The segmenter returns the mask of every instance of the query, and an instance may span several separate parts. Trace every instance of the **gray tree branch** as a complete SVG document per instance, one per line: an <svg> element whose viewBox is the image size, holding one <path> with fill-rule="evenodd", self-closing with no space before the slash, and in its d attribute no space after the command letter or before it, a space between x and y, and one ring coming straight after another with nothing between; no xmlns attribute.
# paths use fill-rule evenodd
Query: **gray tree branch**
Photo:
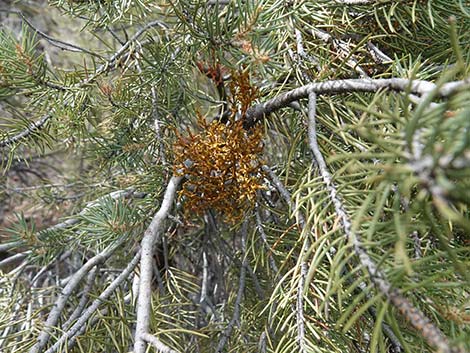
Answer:
<svg viewBox="0 0 470 353"><path fill-rule="evenodd" d="M143 337L149 332L151 297L152 297L151 288L153 269L152 265L154 246L156 242L161 235L161 231L163 222L167 217L171 208L178 187L182 179L180 176L173 176L170 180L166 189L160 209L155 215L145 232L141 244L141 251L139 291L136 310L137 316L137 320L135 336L134 353L144 353L146 350L146 342Z"/></svg>

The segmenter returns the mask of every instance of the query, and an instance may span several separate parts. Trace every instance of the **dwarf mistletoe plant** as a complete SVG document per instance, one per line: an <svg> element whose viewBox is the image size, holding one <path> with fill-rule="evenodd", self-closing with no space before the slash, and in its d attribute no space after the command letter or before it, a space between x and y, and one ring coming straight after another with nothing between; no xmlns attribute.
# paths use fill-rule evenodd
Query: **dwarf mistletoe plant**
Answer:
<svg viewBox="0 0 470 353"><path fill-rule="evenodd" d="M0 11L0 352L346 352L461 352L470 351L470 247L470 7L462 0L323 0L311 1L259 0L142 0L30 1L4 1Z"/></svg>

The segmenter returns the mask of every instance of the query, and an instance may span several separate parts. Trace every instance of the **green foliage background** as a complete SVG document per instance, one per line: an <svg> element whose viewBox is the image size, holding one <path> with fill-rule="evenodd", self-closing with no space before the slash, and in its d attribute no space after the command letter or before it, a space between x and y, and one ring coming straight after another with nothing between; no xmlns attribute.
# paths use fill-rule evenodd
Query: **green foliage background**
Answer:
<svg viewBox="0 0 470 353"><path fill-rule="evenodd" d="M71 296L51 340L59 338L69 315L82 303L96 298L132 259L144 231L161 202L162 195L173 170L173 147L177 134L195 128L198 112L210 120L217 116L224 105L214 82L198 69L198 64L220 68L229 81L231 71L247 70L260 93L258 103L308 83L359 77L422 79L441 85L470 77L470 6L462 0L370 1L354 5L341 1L244 1L56 0L38 4L20 0L13 5L20 13L0 11L6 25L0 28L0 202L22 202L55 212L55 221L38 223L28 210L3 224L1 249L5 259L19 252L22 261L0 267L0 352L27 352L33 346L61 286L89 258L110 246L120 245L107 262L97 267ZM272 179L264 175L265 189L259 192L256 204L238 224L226 224L217 212L209 212L203 217L191 217L184 213L184 199L179 199L166 226L164 240L157 246L150 332L172 349L183 352L215 352L226 337L223 352L299 352L298 296L302 297L306 352L420 352L432 349L423 337L374 285L343 228L308 144L306 102L299 100L298 105L281 109L264 118L264 160L292 196L288 205ZM435 91L422 99L413 95L408 91L319 95L317 105L317 139L355 233L361 237L364 248L390 281L462 351L470 350L469 246L470 242L470 89L464 89L442 98ZM132 350L135 299L130 276L92 317L70 352L127 352ZM51 10L59 28L76 27L70 39L55 28L52 42L32 28L36 14ZM6 19L16 18L22 26L20 32L8 27ZM57 49L56 38L79 46ZM14 182L27 169L39 173ZM303 262L306 266L305 285L299 289ZM125 197L105 196L123 189ZM209 280L201 298L203 277ZM377 58L376 46L385 57ZM86 204L99 198L91 208Z"/></svg>

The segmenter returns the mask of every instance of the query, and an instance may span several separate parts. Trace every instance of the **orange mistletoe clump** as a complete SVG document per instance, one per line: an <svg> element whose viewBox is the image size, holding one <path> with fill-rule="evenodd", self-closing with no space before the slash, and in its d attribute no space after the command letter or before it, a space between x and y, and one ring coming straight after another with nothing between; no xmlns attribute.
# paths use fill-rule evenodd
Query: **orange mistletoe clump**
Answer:
<svg viewBox="0 0 470 353"><path fill-rule="evenodd" d="M178 140L175 146L175 154L176 158L175 169L178 174L187 176L187 180L183 185L180 195L185 197L185 208L187 212L202 214L209 209L213 209L221 213L228 222L235 222L243 217L245 210L253 206L257 190L262 188L260 155L263 149L261 127L256 127L249 131L243 129L242 120L236 121L232 118L226 125L216 120L208 124L203 117L199 117L199 125L201 132L195 135L189 132L189 137L178 136Z"/></svg>
<svg viewBox="0 0 470 353"><path fill-rule="evenodd" d="M245 117L246 112L252 103L258 96L258 88L251 84L248 71L244 71L240 72L232 72L232 80L230 83L230 90L232 95L231 100L232 110L232 114L236 115L238 109L243 119L244 115Z"/></svg>

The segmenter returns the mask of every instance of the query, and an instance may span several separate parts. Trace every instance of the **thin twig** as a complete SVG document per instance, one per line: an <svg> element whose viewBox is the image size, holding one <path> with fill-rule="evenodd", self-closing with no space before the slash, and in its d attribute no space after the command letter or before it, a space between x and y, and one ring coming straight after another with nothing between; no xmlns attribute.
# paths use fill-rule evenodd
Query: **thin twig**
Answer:
<svg viewBox="0 0 470 353"><path fill-rule="evenodd" d="M29 253L32 253L29 251L25 251L27 252L18 253L10 256L0 261L0 269L13 263L16 263L23 260L27 257Z"/></svg>
<svg viewBox="0 0 470 353"><path fill-rule="evenodd" d="M201 303L206 299L207 295L209 278L208 277L208 264L207 255L205 250L203 250L203 270L201 288L200 301Z"/></svg>
<svg viewBox="0 0 470 353"><path fill-rule="evenodd" d="M324 31L317 29L312 29L311 32L314 36L320 39L326 43L330 43L340 57L346 60L346 65L357 72L362 78L367 78L368 76L364 69L360 66L357 60L353 57L348 43L344 41L334 38L328 33Z"/></svg>
<svg viewBox="0 0 470 353"><path fill-rule="evenodd" d="M386 62L390 63L394 60L384 53L376 46L370 41L367 44L367 48L372 57L376 63L381 64L385 63Z"/></svg>
<svg viewBox="0 0 470 353"><path fill-rule="evenodd" d="M398 338L394 333L392 329L389 325L384 322L382 322L381 327L382 325L382 330L389 340L392 346L393 352L395 353L399 353L403 351L403 348ZM375 308L371 306L367 310L374 320L375 322L377 318L377 312Z"/></svg>
<svg viewBox="0 0 470 353"><path fill-rule="evenodd" d="M260 336L259 342L258 345L258 351L261 353L266 353L266 340L267 336L265 331L263 331Z"/></svg>
<svg viewBox="0 0 470 353"><path fill-rule="evenodd" d="M307 54L304 49L303 44L302 33L297 29L295 29L296 42L297 46L297 51L296 53L289 47L287 43L286 44L287 49L292 61L297 63L298 68L300 71L305 82L311 82L312 80L302 67L303 65L303 59L312 62L316 67L318 71L321 71L321 67L316 59Z"/></svg>
<svg viewBox="0 0 470 353"><path fill-rule="evenodd" d="M292 197L290 193L282 183L277 176L268 165L263 165L262 170L267 174L277 190L291 210L293 210L294 206L292 202ZM298 222L301 228L303 229L306 223L304 215L300 212L296 212L295 214Z"/></svg>
<svg viewBox="0 0 470 353"><path fill-rule="evenodd" d="M257 229L261 236L264 245L268 252L272 253L270 254L268 253L271 268L277 277L278 273L279 275L279 270L273 257L272 250L267 240L267 236L263 228L260 214L258 208L257 208L255 213L256 219Z"/></svg>
<svg viewBox="0 0 470 353"><path fill-rule="evenodd" d="M311 245L307 237L303 242L299 259L300 265L299 263L300 272L297 287L297 298L295 312L296 310L297 332L297 340L299 347L299 352L306 352L305 333L304 301L304 290L307 271L306 255ZM262 168L265 173L267 173L271 180L282 197L291 209L293 209L292 196L280 181L276 174L266 165L263 165ZM306 221L304 216L301 212L297 210L296 215L300 228L301 233L303 233L306 226Z"/></svg>
<svg viewBox="0 0 470 353"><path fill-rule="evenodd" d="M59 263L64 260L68 258L72 253L72 252L73 251L69 250L65 252L58 254L54 260L50 261L50 263L45 266L43 266L39 272L35 275L31 281L30 286L34 287L36 283L51 267L57 263Z"/></svg>
<svg viewBox="0 0 470 353"><path fill-rule="evenodd" d="M158 112L158 97L156 89L154 84L151 85L152 104L151 115L153 119L153 129L159 142L159 149L160 161L162 165L166 165L166 156L162 134L161 127L162 124ZM142 69L139 63L140 62L136 62L136 67L138 72L142 77ZM141 45L139 43L139 50L142 51Z"/></svg>
<svg viewBox="0 0 470 353"><path fill-rule="evenodd" d="M304 46L303 45L303 41L302 34L300 30L296 29L295 32L297 47L297 52L299 59L300 62L302 58L304 58L313 63L320 72L321 68L319 61L316 58L305 52Z"/></svg>
<svg viewBox="0 0 470 353"><path fill-rule="evenodd" d="M9 242L4 244L0 244L0 252L5 252L10 250L16 248L20 247L23 243L20 241L16 241L14 242Z"/></svg>
<svg viewBox="0 0 470 353"><path fill-rule="evenodd" d="M262 300L266 297L255 272L249 263L246 264L246 269L253 282L255 291L257 292L258 297ZM240 266L242 262L230 251L231 247L224 239L220 239L220 244L225 247L223 249L223 254L229 261L233 263L240 264Z"/></svg>
<svg viewBox="0 0 470 353"><path fill-rule="evenodd" d="M166 29L166 26L160 20L155 20L148 23L138 31L117 51L106 61L106 63L97 68L94 74L82 81L72 86L72 87L76 88L84 86L91 83L97 79L100 75L108 71L116 65L118 61L128 48L143 34L149 29L153 27L160 26Z"/></svg>
<svg viewBox="0 0 470 353"><path fill-rule="evenodd" d="M139 293L137 301L137 319L134 348L134 353L144 353L146 350L146 344L142 336L148 333L150 320L151 292L153 252L155 243L161 235L161 230L163 222L167 217L173 202L178 186L182 179L180 176L173 176L170 180L166 189L160 209L155 215L145 232L141 244L141 250L142 254L140 266L140 274Z"/></svg>
<svg viewBox="0 0 470 353"><path fill-rule="evenodd" d="M98 309L101 304L109 298L112 293L127 279L139 262L141 254L142 253L138 252L118 277L112 281L109 285L92 303L82 314L75 324L66 332L57 341L52 347L48 349L45 353L54 353L66 342L69 349L74 345L77 336L81 334L87 327L86 323L90 318Z"/></svg>
<svg viewBox="0 0 470 353"><path fill-rule="evenodd" d="M32 133L36 131L41 129L46 123L50 119L52 118L52 114L48 113L43 116L37 121L33 122L24 130L23 130L19 133L4 140L0 141L0 148L3 148L9 146L18 141L28 136Z"/></svg>
<svg viewBox="0 0 470 353"><path fill-rule="evenodd" d="M305 255L308 249L308 247L304 245L302 248L300 263L300 271L298 283L297 288L296 317L297 323L297 340L299 347L299 352L303 353L307 350L305 339L305 327L304 304L304 293L305 281L307 273L307 265L305 259ZM309 244L307 238L304 243Z"/></svg>
<svg viewBox="0 0 470 353"><path fill-rule="evenodd" d="M81 296L79 303L66 322L63 323L62 328L64 330L68 329L72 323L74 321L80 316L84 309L89 299L89 294L93 287L96 276L98 272L98 266L95 266L89 273L83 290Z"/></svg>
<svg viewBox="0 0 470 353"><path fill-rule="evenodd" d="M413 244L415 255L415 259L419 259L422 258L421 241L418 231L414 230L411 234L410 236L413 242Z"/></svg>
<svg viewBox="0 0 470 353"><path fill-rule="evenodd" d="M94 256L83 265L70 279L67 284L63 289L48 317L43 329L40 333L37 339L37 343L30 349L29 353L37 353L42 352L48 341L52 332L52 329L56 326L68 300L85 275L87 275L90 270L97 265L103 263L121 246L125 239L121 239L118 243L114 244L98 254Z"/></svg>
<svg viewBox="0 0 470 353"><path fill-rule="evenodd" d="M238 324L240 316L240 308L244 295L246 275L246 271L248 262L247 253L247 231L248 223L246 220L243 224L241 232L242 236L241 241L242 245L243 257L242 264L240 269L240 273L238 290L237 295L234 306L232 317L230 321L225 329L222 334L216 349L216 352L218 353L222 352L231 334L235 324Z"/></svg>
<svg viewBox="0 0 470 353"><path fill-rule="evenodd" d="M159 117L158 110L158 99L156 90L154 85L151 86L152 100L152 108L153 126L156 136L159 142L159 153L162 165L166 165L167 164L165 151L164 142L161 129L162 124Z"/></svg>
<svg viewBox="0 0 470 353"><path fill-rule="evenodd" d="M23 21L25 23L36 33L41 37L48 41L52 45L57 47L63 50L67 50L73 52L82 52L103 59L103 56L99 54L85 48L80 47L80 46L65 42L61 40L51 37L33 25L25 16L21 11L14 10L0 9L0 12L2 12L19 15Z"/></svg>

